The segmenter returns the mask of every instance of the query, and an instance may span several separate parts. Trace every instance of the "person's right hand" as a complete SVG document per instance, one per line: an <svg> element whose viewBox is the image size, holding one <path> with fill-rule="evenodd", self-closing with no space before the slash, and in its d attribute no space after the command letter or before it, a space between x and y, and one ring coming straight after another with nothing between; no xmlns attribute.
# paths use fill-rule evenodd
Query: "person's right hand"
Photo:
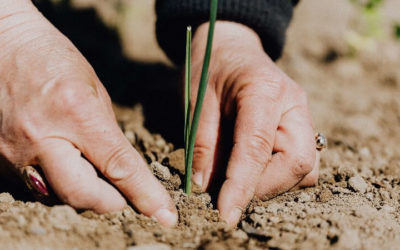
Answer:
<svg viewBox="0 0 400 250"><path fill-rule="evenodd" d="M123 209L126 204L125 200L116 188L118 188L133 205L144 214L155 218L164 225L171 226L177 222L176 208L167 192L151 173L140 156L129 143L119 128L115 119L109 96L89 64L69 40L65 37L40 14L29 0L1 0L0 5L0 157L4 158L18 170L29 165L40 165L49 183L59 198L76 208L92 209L100 213ZM94 168L95 166L115 187L98 177Z"/></svg>

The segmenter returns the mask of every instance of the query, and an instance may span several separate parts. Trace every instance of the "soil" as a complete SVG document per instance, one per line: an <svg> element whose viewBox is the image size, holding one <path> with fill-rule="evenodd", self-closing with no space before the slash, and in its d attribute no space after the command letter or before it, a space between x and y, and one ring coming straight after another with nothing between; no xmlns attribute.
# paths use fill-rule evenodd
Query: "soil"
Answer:
<svg viewBox="0 0 400 250"><path fill-rule="evenodd" d="M398 249L400 244L400 123L400 43L388 35L375 41L372 45L355 54L350 52L345 38L360 20L359 14L347 1L303 0L296 10L294 20L288 32L288 39L284 55L278 63L282 69L307 90L316 129L327 135L330 145L322 156L319 184L315 187L284 194L268 201L253 200L236 229L231 230L221 221L209 195L196 193L188 197L182 192L183 152L157 134L152 134L145 126L145 118L149 119L142 108L147 109L144 104L132 108L115 105L116 114L120 125L128 139L149 163L149 167L169 191L179 210L179 224L173 229L162 228L157 222L138 213L130 207L121 212L99 215L89 211L77 211L66 205L47 206L38 202L21 200L19 195L10 191L0 193L0 249L7 249L216 249ZM400 1L388 0L382 8L386 28L391 26L398 16Z"/></svg>

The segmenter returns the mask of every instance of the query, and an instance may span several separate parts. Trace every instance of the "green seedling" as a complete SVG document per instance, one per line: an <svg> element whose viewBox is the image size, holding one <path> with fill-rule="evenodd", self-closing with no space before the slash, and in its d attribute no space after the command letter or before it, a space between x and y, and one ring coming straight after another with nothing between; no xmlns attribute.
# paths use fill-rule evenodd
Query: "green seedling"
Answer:
<svg viewBox="0 0 400 250"><path fill-rule="evenodd" d="M398 25L395 25L394 30L395 36L399 41L400 39L400 24L396 24Z"/></svg>
<svg viewBox="0 0 400 250"><path fill-rule="evenodd" d="M184 131L185 163L185 167L187 167L187 161L188 157L187 157L189 145L190 134L191 124L191 119L190 121L191 115L190 105L191 99L190 95L191 93L191 49L192 31L191 26L187 27L186 46L185 72L185 84L184 88L185 102L185 111L184 109L185 115L184 119L185 117ZM186 182L185 183L191 182L190 181L191 174L186 174L186 178L187 177L189 176L189 180L185 180ZM188 173L188 169L186 169L186 173Z"/></svg>
<svg viewBox="0 0 400 250"><path fill-rule="evenodd" d="M185 156L185 184L184 188L186 194L190 194L191 190L191 181L193 158L194 146L199 123L200 115L208 82L209 70L214 32L217 13L218 0L211 0L210 17L206 50L204 58L199 87L194 111L192 120L190 123L190 94L191 74L190 70L191 66L191 38L192 36L190 27L188 27L187 32L186 54L185 71L185 123L184 134Z"/></svg>

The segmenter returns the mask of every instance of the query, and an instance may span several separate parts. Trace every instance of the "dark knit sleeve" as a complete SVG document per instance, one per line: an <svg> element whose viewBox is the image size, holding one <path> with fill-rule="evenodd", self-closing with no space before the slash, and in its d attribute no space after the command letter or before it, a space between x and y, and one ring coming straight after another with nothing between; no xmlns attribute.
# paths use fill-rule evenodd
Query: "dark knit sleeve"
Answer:
<svg viewBox="0 0 400 250"><path fill-rule="evenodd" d="M245 25L251 28L260 36L265 50L274 61L280 57L284 43L286 30L292 17L293 9L298 0L219 0L217 19L237 22ZM210 0L157 0L156 5L157 20L156 27L157 39L160 46L165 52L170 59L178 65L182 64L184 60L186 31L186 26L191 25L194 31L201 24L209 20Z"/></svg>

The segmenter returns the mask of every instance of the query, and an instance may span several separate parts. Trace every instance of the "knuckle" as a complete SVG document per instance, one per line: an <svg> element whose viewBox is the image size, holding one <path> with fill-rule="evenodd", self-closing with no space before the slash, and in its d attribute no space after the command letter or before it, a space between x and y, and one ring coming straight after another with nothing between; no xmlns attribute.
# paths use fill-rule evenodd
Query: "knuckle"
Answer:
<svg viewBox="0 0 400 250"><path fill-rule="evenodd" d="M313 170L314 164L314 163L311 157L306 157L301 155L297 155L299 156L294 157L293 164L291 168L292 173L297 177L302 178L308 174Z"/></svg>
<svg viewBox="0 0 400 250"><path fill-rule="evenodd" d="M252 84L250 84L239 93L238 94L238 98L242 100L248 99L253 100L258 99L263 102L267 101L271 103L279 103L281 100L284 93L286 89L285 83L279 78L278 79L268 80L257 79L253 80Z"/></svg>
<svg viewBox="0 0 400 250"><path fill-rule="evenodd" d="M137 178L140 173L139 168L139 163L137 159L135 160L132 159L127 151L127 150L121 148L117 148L110 153L108 159L102 172L109 179L114 182L122 181L133 177Z"/></svg>
<svg viewBox="0 0 400 250"><path fill-rule="evenodd" d="M18 139L19 144L26 145L34 145L39 142L40 138L42 138L45 133L43 128L42 121L28 114L26 116L24 112L16 112L12 118L12 127L6 128L9 134L4 138L10 139L11 145L15 145L16 137Z"/></svg>
<svg viewBox="0 0 400 250"><path fill-rule="evenodd" d="M81 115L87 108L88 100L89 102L88 96L89 96L87 92L83 86L87 85L86 83L82 83L76 82L60 81L62 82L57 83L54 89L52 94L57 97L53 99L54 101L55 107L57 110L61 110L71 115Z"/></svg>
<svg viewBox="0 0 400 250"><path fill-rule="evenodd" d="M267 138L273 138L268 133L270 132L262 131L255 131L250 135L246 135L246 137L237 138L236 142L234 144L234 151L240 152L244 155L247 160L247 166L250 166L259 171L256 172L262 171L266 165L267 162L271 155L272 150L273 146L273 142Z"/></svg>
<svg viewBox="0 0 400 250"><path fill-rule="evenodd" d="M255 155L256 153L258 157L261 155L266 155L272 151L273 146L273 142L268 139L268 138L272 138L272 133L266 130L264 131L254 131L251 136L248 137L247 144L247 148L250 152L254 152Z"/></svg>
<svg viewBox="0 0 400 250"><path fill-rule="evenodd" d="M286 90L286 86L284 82L280 79L278 79L274 81L270 81L263 85L263 88L259 89L265 94L263 95L269 97L272 101L277 102L281 99L282 95L285 91Z"/></svg>
<svg viewBox="0 0 400 250"><path fill-rule="evenodd" d="M206 157L212 153L213 149L213 147L211 145L203 143L198 143L196 142L193 153L194 158L202 158Z"/></svg>

